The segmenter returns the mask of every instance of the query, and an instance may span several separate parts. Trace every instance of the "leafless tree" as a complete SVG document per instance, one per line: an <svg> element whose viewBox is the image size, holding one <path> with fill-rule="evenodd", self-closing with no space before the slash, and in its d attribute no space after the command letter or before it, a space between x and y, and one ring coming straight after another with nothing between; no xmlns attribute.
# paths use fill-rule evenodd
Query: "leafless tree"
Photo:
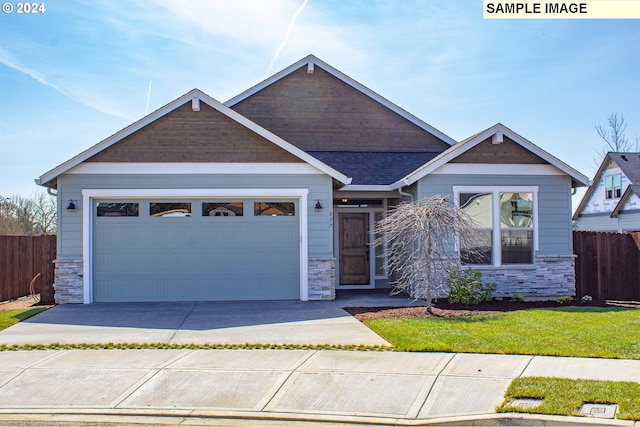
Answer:
<svg viewBox="0 0 640 427"><path fill-rule="evenodd" d="M384 248L383 252L386 259L386 265L393 278L394 293L406 292L413 298L426 300L428 312L432 312L432 300L447 287L448 271L461 268L461 261L456 249L457 244L465 248L476 248L477 235L470 217L451 202L449 197L435 196L411 202L402 202L390 211L388 215L377 223L375 232L379 237L375 240L375 244Z"/></svg>
<svg viewBox="0 0 640 427"><path fill-rule="evenodd" d="M606 146L598 152L598 157L593 160L599 165L607 152L637 152L639 149L640 137L636 137L635 142L636 143L629 141L625 133L627 129L627 123L623 115L619 115L616 113L611 113L607 118L607 122L605 125L601 124L596 125L595 128L599 136L606 144Z"/></svg>
<svg viewBox="0 0 640 427"><path fill-rule="evenodd" d="M55 198L43 191L35 193L32 197L19 196L19 195L8 198L2 198L1 202L0 225L0 234L5 235L32 235L55 234L57 221L57 208Z"/></svg>

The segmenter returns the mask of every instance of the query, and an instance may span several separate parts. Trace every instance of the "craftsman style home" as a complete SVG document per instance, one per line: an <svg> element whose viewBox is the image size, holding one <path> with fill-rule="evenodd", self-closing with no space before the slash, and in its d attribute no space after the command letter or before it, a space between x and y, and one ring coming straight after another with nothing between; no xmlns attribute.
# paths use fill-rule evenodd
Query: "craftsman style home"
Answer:
<svg viewBox="0 0 640 427"><path fill-rule="evenodd" d="M370 244L375 222L397 203L437 195L449 196L473 216L483 237L481 252L472 267L482 271L484 279L498 283L497 296L521 294L531 298L545 299L574 294L574 257L572 252L570 195L574 187L589 185L586 177L500 123L458 142L313 56L308 56L223 104L196 88L41 176L36 183L58 192L59 232L55 287L57 303L76 303L135 301L258 300L333 300L336 289L369 289L389 287L389 278L379 249Z"/></svg>
<svg viewBox="0 0 640 427"><path fill-rule="evenodd" d="M640 153L627 153L609 152L605 156L599 168L594 177L592 186L587 190L573 216L576 230L589 231L602 231L617 232L640 231Z"/></svg>

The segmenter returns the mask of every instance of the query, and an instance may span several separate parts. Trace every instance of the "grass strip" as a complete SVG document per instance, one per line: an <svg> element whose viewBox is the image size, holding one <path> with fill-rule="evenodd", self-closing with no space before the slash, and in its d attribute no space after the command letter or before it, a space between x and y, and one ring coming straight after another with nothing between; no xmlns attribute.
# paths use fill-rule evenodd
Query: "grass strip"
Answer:
<svg viewBox="0 0 640 427"><path fill-rule="evenodd" d="M295 344L252 344L248 343L240 344L220 344L216 343L194 344L152 343L74 343L68 344L62 343L40 344L18 344L8 345L4 344L0 345L0 351L21 351L44 350L142 350L146 349L159 350L182 350L186 349L197 350L219 350L223 349L240 350L244 349L251 350L326 350L361 351L394 351L392 347L361 345L343 345L325 344L317 345Z"/></svg>
<svg viewBox="0 0 640 427"><path fill-rule="evenodd" d="M47 307L36 307L34 308L4 310L0 311L0 331L27 319L37 314L47 310Z"/></svg>
<svg viewBox="0 0 640 427"><path fill-rule="evenodd" d="M366 320L366 325L401 351L411 351L543 355L574 357L584 357L640 359L640 310L620 307L565 307L561 308L522 310L491 315L482 315L448 318L411 318Z"/></svg>
<svg viewBox="0 0 640 427"><path fill-rule="evenodd" d="M505 395L505 402L497 408L497 412L513 412L571 416L580 416L579 410L584 403L618 404L619 408L618 419L633 420L640 420L640 384L633 382L625 382L590 380L576 380L560 378L542 377L521 377L513 380ZM541 405L531 408L524 408L508 405L515 398L531 398L544 399Z"/></svg>

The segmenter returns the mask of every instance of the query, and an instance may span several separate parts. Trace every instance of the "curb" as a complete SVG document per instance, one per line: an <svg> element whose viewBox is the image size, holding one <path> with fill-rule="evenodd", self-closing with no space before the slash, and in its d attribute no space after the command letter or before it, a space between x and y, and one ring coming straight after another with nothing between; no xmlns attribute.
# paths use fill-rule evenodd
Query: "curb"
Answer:
<svg viewBox="0 0 640 427"><path fill-rule="evenodd" d="M161 410L145 409L135 410L73 409L69 408L53 409L49 408L45 409L34 408L21 410L9 409L0 409L0 426L11 425L33 426L38 425L71 425L83 426L96 425L114 426L127 425L171 425L192 426L283 425L283 423L294 423L298 426L313 425L333 425L424 426L492 426L496 425L511 426L605 426L640 427L640 421L600 419L589 417L567 417L563 416L513 413L489 414L423 419L411 419L380 417L350 416L323 414L271 413L260 412L188 410Z"/></svg>

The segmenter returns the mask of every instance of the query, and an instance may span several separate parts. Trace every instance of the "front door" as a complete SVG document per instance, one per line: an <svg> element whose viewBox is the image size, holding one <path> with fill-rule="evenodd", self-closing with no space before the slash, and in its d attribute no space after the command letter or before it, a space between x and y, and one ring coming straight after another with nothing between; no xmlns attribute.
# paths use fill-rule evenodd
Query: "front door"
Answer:
<svg viewBox="0 0 640 427"><path fill-rule="evenodd" d="M339 213L339 285L370 285L369 225L369 212L360 212L350 213Z"/></svg>

